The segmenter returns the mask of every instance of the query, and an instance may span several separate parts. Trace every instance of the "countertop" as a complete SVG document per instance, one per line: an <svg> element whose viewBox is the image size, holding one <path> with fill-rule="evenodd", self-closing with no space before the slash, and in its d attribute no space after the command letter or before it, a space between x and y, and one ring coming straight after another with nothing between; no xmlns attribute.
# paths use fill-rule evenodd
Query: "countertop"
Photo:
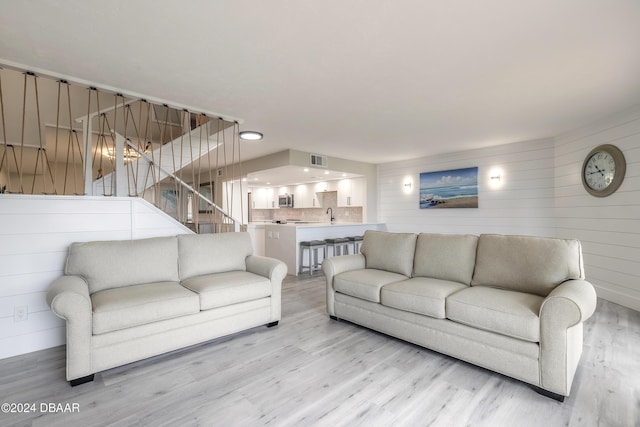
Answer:
<svg viewBox="0 0 640 427"><path fill-rule="evenodd" d="M362 226L371 225L377 225L381 223L371 223L349 222L317 222L295 221L293 222L288 222L283 224L273 223L265 223L264 225L287 227L305 228L332 227Z"/></svg>

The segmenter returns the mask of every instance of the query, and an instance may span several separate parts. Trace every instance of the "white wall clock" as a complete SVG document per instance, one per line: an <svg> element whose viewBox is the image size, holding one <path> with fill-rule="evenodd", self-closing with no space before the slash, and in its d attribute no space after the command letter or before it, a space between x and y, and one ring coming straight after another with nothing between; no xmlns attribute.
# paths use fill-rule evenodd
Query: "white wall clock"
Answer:
<svg viewBox="0 0 640 427"><path fill-rule="evenodd" d="M624 178L626 170L626 163L622 151L615 146L608 144L604 144L593 149L586 157L583 163L582 170L582 183L586 190L592 195L598 197L605 197L610 195L616 191L620 186Z"/></svg>

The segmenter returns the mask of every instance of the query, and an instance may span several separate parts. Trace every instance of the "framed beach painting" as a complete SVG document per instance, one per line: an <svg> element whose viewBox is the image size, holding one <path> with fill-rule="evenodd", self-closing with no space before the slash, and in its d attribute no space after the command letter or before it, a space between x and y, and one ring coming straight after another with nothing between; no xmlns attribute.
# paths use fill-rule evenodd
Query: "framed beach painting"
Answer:
<svg viewBox="0 0 640 427"><path fill-rule="evenodd" d="M419 203L420 209L443 208L478 208L478 166L469 168L457 169L433 172L425 172L420 174L420 178L419 195L420 199Z"/></svg>

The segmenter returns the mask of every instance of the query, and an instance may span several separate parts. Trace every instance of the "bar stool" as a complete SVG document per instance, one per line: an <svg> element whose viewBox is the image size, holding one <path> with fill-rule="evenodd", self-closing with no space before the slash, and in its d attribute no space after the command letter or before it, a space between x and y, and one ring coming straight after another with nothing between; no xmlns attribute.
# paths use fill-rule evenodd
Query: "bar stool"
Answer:
<svg viewBox="0 0 640 427"><path fill-rule="evenodd" d="M333 256L348 255L349 251L348 252L349 240L346 238L329 238L324 240L327 245L327 253L329 248L333 248ZM343 252L344 249L344 254Z"/></svg>
<svg viewBox="0 0 640 427"><path fill-rule="evenodd" d="M327 257L327 245L325 241L321 240L314 240L312 241L304 241L299 244L300 251L299 258L299 269L298 274L302 274L306 268L311 276L315 270L316 271L321 270L321 265L318 261L318 250L322 249L323 259ZM308 250L308 264L304 266L304 258L305 250Z"/></svg>
<svg viewBox="0 0 640 427"><path fill-rule="evenodd" d="M363 240L363 236L351 236L346 239L348 239L350 244L353 244L354 247L353 252L355 254L359 253L361 244Z"/></svg>

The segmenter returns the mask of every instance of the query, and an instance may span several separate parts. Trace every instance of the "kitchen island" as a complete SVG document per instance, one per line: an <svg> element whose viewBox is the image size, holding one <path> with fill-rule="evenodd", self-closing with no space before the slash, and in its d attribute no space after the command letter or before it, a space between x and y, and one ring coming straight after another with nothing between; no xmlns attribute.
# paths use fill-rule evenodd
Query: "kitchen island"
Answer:
<svg viewBox="0 0 640 427"><path fill-rule="evenodd" d="M287 264L288 274L297 275L299 268L299 243L303 241L318 240L363 235L366 230L373 230L386 231L386 225L382 223L356 223L340 222L328 223L295 221L284 224L265 224L265 255L281 260ZM320 254L320 262L322 262L321 253Z"/></svg>

